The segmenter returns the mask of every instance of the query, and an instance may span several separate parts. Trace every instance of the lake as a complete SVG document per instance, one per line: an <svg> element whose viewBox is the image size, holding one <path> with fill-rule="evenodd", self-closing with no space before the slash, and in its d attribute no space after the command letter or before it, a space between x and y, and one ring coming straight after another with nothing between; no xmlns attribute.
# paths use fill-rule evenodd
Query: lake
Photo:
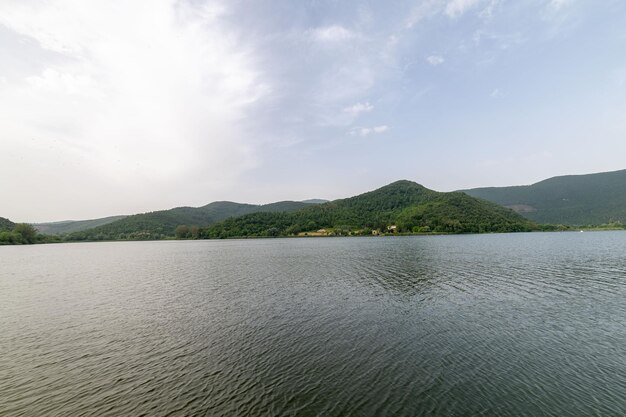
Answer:
<svg viewBox="0 0 626 417"><path fill-rule="evenodd" d="M626 232L572 232L446 236L83 243L0 247L0 416L457 416L495 415L626 416Z"/></svg>

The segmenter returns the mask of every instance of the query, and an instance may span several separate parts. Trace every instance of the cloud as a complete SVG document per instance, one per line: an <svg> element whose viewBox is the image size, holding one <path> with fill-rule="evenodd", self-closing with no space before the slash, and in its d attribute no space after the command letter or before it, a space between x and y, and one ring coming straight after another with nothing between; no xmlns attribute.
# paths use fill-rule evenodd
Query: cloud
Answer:
<svg viewBox="0 0 626 417"><path fill-rule="evenodd" d="M487 3L485 7L477 14L484 19L489 19L493 16L495 9L501 0L425 0L420 2L410 10L404 24L405 28L409 29L426 19L443 14L452 19L459 18L471 9L483 4ZM556 1L569 1L567 0L553 0Z"/></svg>
<svg viewBox="0 0 626 417"><path fill-rule="evenodd" d="M496 88L490 93L490 97L495 99L501 97L502 94L501 94L500 90Z"/></svg>
<svg viewBox="0 0 626 417"><path fill-rule="evenodd" d="M437 66L443 63L444 63L445 59L441 56L437 55L431 55L426 58L426 60L429 64L433 66Z"/></svg>
<svg viewBox="0 0 626 417"><path fill-rule="evenodd" d="M1 0L0 11L0 194L13 196L2 201L0 214L22 220L80 218L166 208L181 204L200 205L216 199L257 202L295 197L290 193L323 183L315 164L301 163L326 158L329 182L349 169L338 151L354 140L393 139L409 147L418 145L406 133L418 127L422 136L436 138L424 145L434 152L455 138L454 130L441 130L437 120L445 111L455 130L474 122L476 136L485 137L496 131L491 119L473 119L459 106L449 106L449 99L478 97L477 105L495 106L490 96L517 97L530 107L541 96L542 106L558 106L561 88L584 88L584 84L552 83L555 95L519 95L524 83L501 83L581 69L566 67L574 59L598 55L598 63L614 58L625 38L616 8L607 7L585 14L591 2L540 0L521 2L490 0L408 0L391 7L380 2L278 2L269 9L265 3L224 0L52 0ZM612 68L600 65L590 68L592 78L614 83L609 95L624 91L615 85L626 85L624 73L606 74ZM599 22L613 31L601 50L583 40L601 36ZM280 195L275 185L288 178L298 185ZM498 123L506 124L509 110L499 107ZM551 42L551 32L562 34L558 42ZM388 167L399 175L401 163ZM359 159L371 157L356 150Z"/></svg>
<svg viewBox="0 0 626 417"><path fill-rule="evenodd" d="M450 0L446 5L444 10L445 14L451 18L455 18L459 17L465 13L470 9L478 5L483 0Z"/></svg>
<svg viewBox="0 0 626 417"><path fill-rule="evenodd" d="M500 2L500 0L491 0L489 3L479 14L480 17L487 20L493 18L494 15L497 7L499 6Z"/></svg>
<svg viewBox="0 0 626 417"><path fill-rule="evenodd" d="M29 182L33 196L61 183L82 191L85 200L99 201L107 197L91 191L111 188L130 195L137 189L150 189L156 202L160 193L176 193L180 182L201 182L204 191L226 186L242 172L256 164L252 142L246 140L246 114L272 91L257 67L253 48L243 43L221 18L228 11L221 2L211 2L201 6L171 1L94 1L87 4L78 0L59 0L54 5L35 1L0 3L0 24L22 37L34 41L33 56L27 57L34 65L1 86L0 109L4 114L2 147L27 156L35 172L54 155L57 171L53 179L45 176ZM4 172L17 168L15 162L1 160Z"/></svg>
<svg viewBox="0 0 626 417"><path fill-rule="evenodd" d="M559 11L560 10L566 6L572 3L572 0L548 0L548 7L553 10L555 11Z"/></svg>
<svg viewBox="0 0 626 417"><path fill-rule="evenodd" d="M354 39L359 37L356 33L339 25L332 25L330 26L320 27L310 31L310 33L313 39L319 42L332 43L342 42Z"/></svg>
<svg viewBox="0 0 626 417"><path fill-rule="evenodd" d="M421 1L415 6L411 9L403 25L408 29L413 27L425 19L436 15L440 12L442 4L441 0L424 0L426 1Z"/></svg>
<svg viewBox="0 0 626 417"><path fill-rule="evenodd" d="M373 110L374 106L369 103L367 101L363 103L359 102L351 106L349 106L343 109L343 112L348 113L354 116L356 116L360 114L360 113L369 112Z"/></svg>
<svg viewBox="0 0 626 417"><path fill-rule="evenodd" d="M349 135L356 135L364 137L373 134L380 134L386 132L390 129L388 125L378 125L380 126L368 127L357 127L350 130Z"/></svg>
<svg viewBox="0 0 626 417"><path fill-rule="evenodd" d="M505 50L518 45L525 43L528 39L519 32L514 32L503 34L487 32L487 31L479 29L471 36L475 47L495 48L501 50Z"/></svg>

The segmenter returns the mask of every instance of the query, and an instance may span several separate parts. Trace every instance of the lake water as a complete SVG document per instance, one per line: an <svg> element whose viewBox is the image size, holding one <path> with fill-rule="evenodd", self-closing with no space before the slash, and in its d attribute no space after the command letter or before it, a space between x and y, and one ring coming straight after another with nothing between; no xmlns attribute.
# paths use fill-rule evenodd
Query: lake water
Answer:
<svg viewBox="0 0 626 417"><path fill-rule="evenodd" d="M0 416L346 416L493 415L626 416L626 232L596 232L373 238L343 238L91 243L0 247Z"/></svg>

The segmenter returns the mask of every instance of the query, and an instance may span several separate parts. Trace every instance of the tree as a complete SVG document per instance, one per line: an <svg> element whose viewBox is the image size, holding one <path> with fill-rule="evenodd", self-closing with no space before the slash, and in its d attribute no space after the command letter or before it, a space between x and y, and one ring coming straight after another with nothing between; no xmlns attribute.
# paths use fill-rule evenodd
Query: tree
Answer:
<svg viewBox="0 0 626 417"><path fill-rule="evenodd" d="M0 232L0 244L10 244L14 243L14 238L15 234L12 232L6 231L2 231L4 232Z"/></svg>
<svg viewBox="0 0 626 417"><path fill-rule="evenodd" d="M176 238L181 239L187 238L189 235L190 231L188 226L184 225L178 225L175 230L175 234Z"/></svg>
<svg viewBox="0 0 626 417"><path fill-rule="evenodd" d="M14 232L20 234L24 243L30 244L35 243L37 232L35 228L31 225L26 223L20 223L15 225Z"/></svg>

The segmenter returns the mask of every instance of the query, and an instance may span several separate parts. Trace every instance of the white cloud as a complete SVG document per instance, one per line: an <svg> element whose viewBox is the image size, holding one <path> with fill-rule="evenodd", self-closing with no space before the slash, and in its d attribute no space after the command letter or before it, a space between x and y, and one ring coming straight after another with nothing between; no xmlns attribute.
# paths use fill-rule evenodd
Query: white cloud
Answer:
<svg viewBox="0 0 626 417"><path fill-rule="evenodd" d="M490 94L490 97L495 99L501 97L501 93L499 89L495 88Z"/></svg>
<svg viewBox="0 0 626 417"><path fill-rule="evenodd" d="M500 3L500 0L491 0L487 6L479 13L479 16L484 19L491 19L494 15L497 7Z"/></svg>
<svg viewBox="0 0 626 417"><path fill-rule="evenodd" d="M470 9L481 3L482 0L450 0L446 5L444 10L445 14L452 18L456 18L462 15Z"/></svg>
<svg viewBox="0 0 626 417"><path fill-rule="evenodd" d="M142 207L153 207L160 194L177 192L177 184L190 181L202 183L203 192L226 186L242 172L255 164L253 145L246 137L245 122L248 109L272 91L256 67L253 49L239 42L237 36L219 20L226 10L219 1L203 6L149 0L132 2L105 0L86 3L79 0L59 0L54 5L38 1L0 2L0 23L21 36L35 40L41 49L31 60L38 64L18 78L4 84L0 98L0 113L4 113L1 150L11 149L17 154L29 156L31 165L38 166L50 158L50 146L59 151L53 154L58 168L54 178L41 177L31 182L33 196L59 184L82 189L84 199L96 201L108 198L98 190L109 187L131 195L138 189L151 189L154 201ZM2 177L17 169L17 162L1 159ZM1 184L3 193L12 194L12 184ZM55 208L50 206L49 213L53 217Z"/></svg>
<svg viewBox="0 0 626 417"><path fill-rule="evenodd" d="M562 9L564 7L572 3L572 0L548 0L548 7L553 10L558 11Z"/></svg>
<svg viewBox="0 0 626 417"><path fill-rule="evenodd" d="M52 67L46 67L40 74L26 77L25 80L34 91L38 91L42 93L56 94L70 96L97 97L102 98L104 97L95 84L95 81L89 73L84 71L68 72Z"/></svg>
<svg viewBox="0 0 626 417"><path fill-rule="evenodd" d="M441 56L437 55L431 55L426 58L426 60L429 64L433 66L437 66L443 63L444 63L445 59Z"/></svg>
<svg viewBox="0 0 626 417"><path fill-rule="evenodd" d="M433 16L439 13L441 9L442 4L442 0L424 0L426 1L421 1L410 11L406 20L405 21L405 27L409 29L413 27L419 23L423 20Z"/></svg>
<svg viewBox="0 0 626 417"><path fill-rule="evenodd" d="M342 26L338 25L333 25L313 29L310 33L313 39L320 42L327 42L331 43L342 42L354 39L358 37L356 33Z"/></svg>
<svg viewBox="0 0 626 417"><path fill-rule="evenodd" d="M403 25L409 29L413 27L424 20L438 15L443 14L452 19L460 17L471 9L483 4L488 3L478 14L481 18L487 19L492 17L494 11L500 0L424 0L419 2L416 6L411 9ZM562 1L569 1L567 0L559 0Z"/></svg>
<svg viewBox="0 0 626 417"><path fill-rule="evenodd" d="M485 45L498 48L496 49L505 50L518 45L525 43L528 39L518 32L514 32L505 34L493 33L482 30L475 31L472 38L475 47L479 47Z"/></svg>
<svg viewBox="0 0 626 417"><path fill-rule="evenodd" d="M381 126L367 127L357 127L350 130L349 134L352 135L356 135L364 137L369 135L372 134L380 134L385 132L389 130L389 126L385 125L379 125Z"/></svg>
<svg viewBox="0 0 626 417"><path fill-rule="evenodd" d="M369 112L373 110L374 106L369 103L367 101L363 103L359 102L354 104L354 105L344 108L343 111L352 115L355 116L359 115L360 113Z"/></svg>

